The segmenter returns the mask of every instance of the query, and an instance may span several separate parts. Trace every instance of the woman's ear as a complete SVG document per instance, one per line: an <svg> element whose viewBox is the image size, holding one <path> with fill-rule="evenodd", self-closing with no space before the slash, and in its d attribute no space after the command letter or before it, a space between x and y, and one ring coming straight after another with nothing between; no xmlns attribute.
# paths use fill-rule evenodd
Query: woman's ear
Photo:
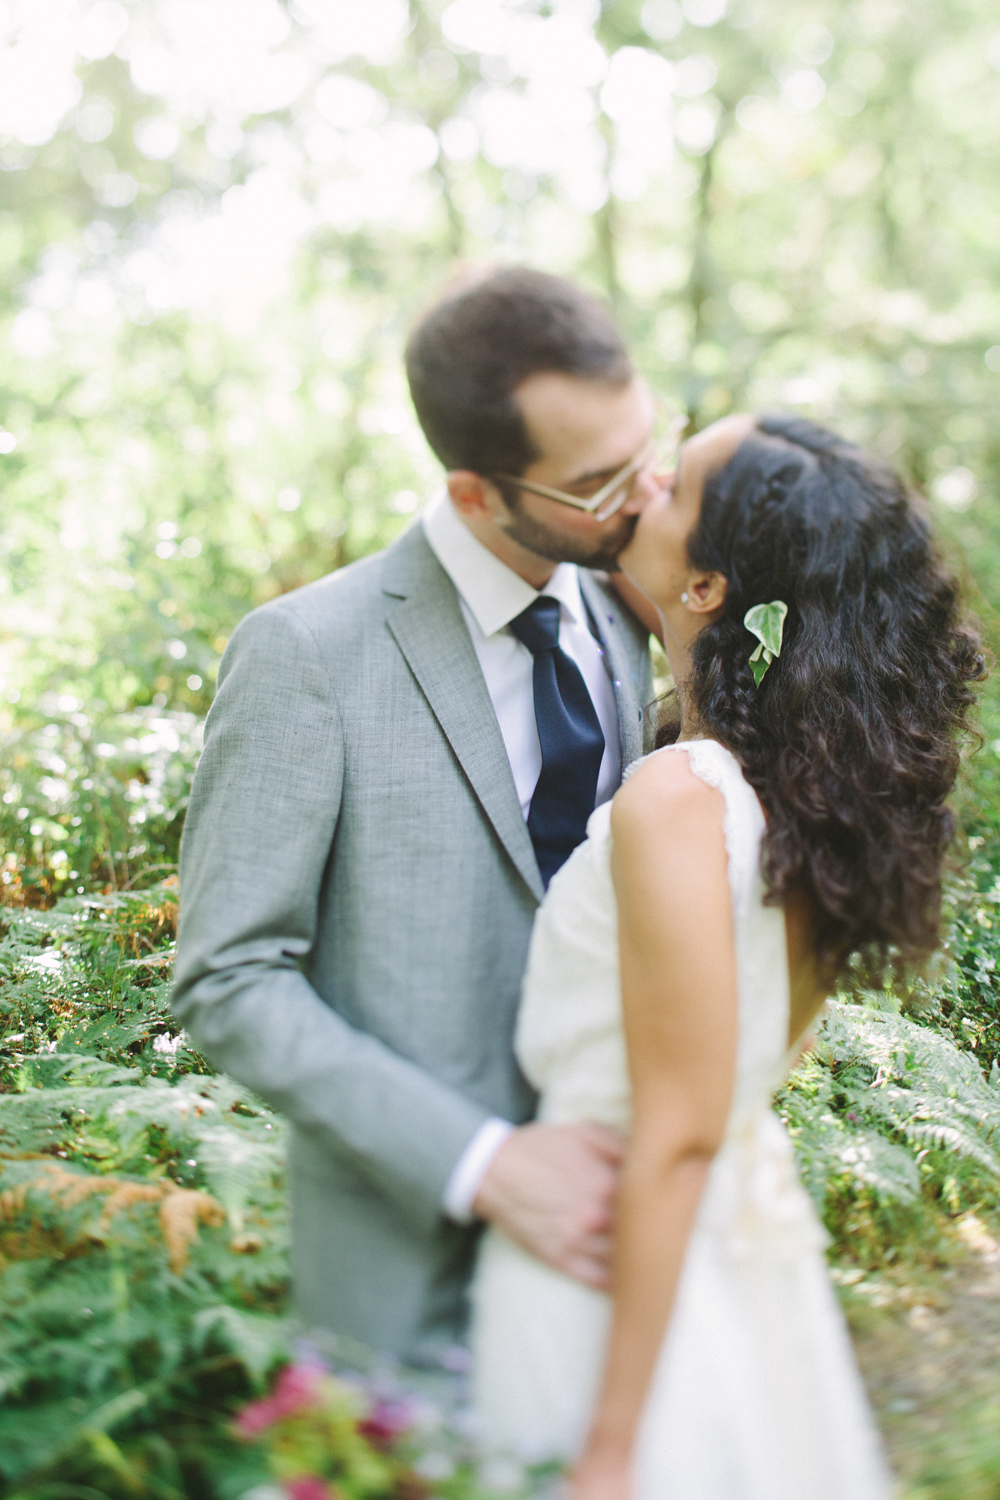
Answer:
<svg viewBox="0 0 1000 1500"><path fill-rule="evenodd" d="M687 587L690 602L688 607L697 613L705 615L715 613L723 607L728 589L728 580L720 572L695 574L689 581Z"/></svg>

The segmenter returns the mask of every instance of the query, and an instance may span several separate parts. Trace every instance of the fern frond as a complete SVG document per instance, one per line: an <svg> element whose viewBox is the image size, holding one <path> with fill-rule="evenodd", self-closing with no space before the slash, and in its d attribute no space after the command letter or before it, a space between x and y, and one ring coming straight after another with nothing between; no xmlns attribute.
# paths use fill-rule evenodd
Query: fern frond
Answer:
<svg viewBox="0 0 1000 1500"><path fill-rule="evenodd" d="M842 1190L870 1193L876 1203L914 1205L920 1197L922 1177L930 1189L940 1191L944 1176L955 1172L954 1163L963 1162L995 1183L1000 1177L1000 1091L985 1078L974 1055L960 1050L951 1039L892 1010L836 1001L830 1004L814 1054L804 1062L780 1096L779 1106L793 1136L805 1182L821 1208ZM929 1148L941 1159L927 1159Z"/></svg>

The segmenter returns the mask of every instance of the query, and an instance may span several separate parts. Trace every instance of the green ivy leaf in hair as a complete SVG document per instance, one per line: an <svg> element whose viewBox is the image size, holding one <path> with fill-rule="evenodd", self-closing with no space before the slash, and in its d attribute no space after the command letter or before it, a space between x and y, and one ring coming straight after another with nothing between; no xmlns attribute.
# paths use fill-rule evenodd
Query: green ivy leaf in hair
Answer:
<svg viewBox="0 0 1000 1500"><path fill-rule="evenodd" d="M744 615L744 625L760 642L749 659L756 686L759 686L772 660L780 655L784 622L788 612L788 605L779 599L766 604L754 605Z"/></svg>

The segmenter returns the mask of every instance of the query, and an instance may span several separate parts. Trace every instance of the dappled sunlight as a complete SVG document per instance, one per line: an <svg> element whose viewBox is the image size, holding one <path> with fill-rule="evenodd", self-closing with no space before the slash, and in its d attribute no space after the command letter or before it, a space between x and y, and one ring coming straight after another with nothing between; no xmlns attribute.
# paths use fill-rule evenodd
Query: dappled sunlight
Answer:
<svg viewBox="0 0 1000 1500"><path fill-rule="evenodd" d="M350 7L336 0L156 0L4 0L0 19L0 166L11 210L0 213L0 258L11 294L1 336L17 369L0 421L0 454L14 518L5 546L35 561L19 574L9 606L21 637L1 647L11 692L52 671L39 642L58 637L68 688L95 680L110 617L142 658L123 680L139 683L155 658L152 694L204 709L223 639L242 609L380 544L420 506L437 474L402 389L396 357L405 326L458 259L523 258L603 287L618 306L652 384L703 421L740 406L783 405L837 419L887 457L903 460L992 576L986 410L1000 366L1000 303L992 271L1000 36L985 6L929 49L893 0L818 20L716 0L647 0L635 25L582 0L553 4L457 0L417 23L401 0ZM238 583L221 622L202 606L222 568ZM93 584L107 591L95 621Z"/></svg>

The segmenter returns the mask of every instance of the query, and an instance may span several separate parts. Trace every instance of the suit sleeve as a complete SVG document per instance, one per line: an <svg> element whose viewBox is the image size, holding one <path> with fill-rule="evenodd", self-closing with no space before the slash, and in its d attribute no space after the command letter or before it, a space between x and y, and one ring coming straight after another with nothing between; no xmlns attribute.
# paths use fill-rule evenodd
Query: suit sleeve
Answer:
<svg viewBox="0 0 1000 1500"><path fill-rule="evenodd" d="M278 607L251 614L237 629L224 657L217 696L207 721L205 749L193 786L181 852L181 914L173 1005L177 1016L205 1055L380 1189L412 1220L428 1230L441 1215L443 1194L453 1167L489 1114L374 1038L348 1025L317 995L302 969L314 942L320 892L337 827L343 780L344 738L331 680L307 625L290 609Z"/></svg>

